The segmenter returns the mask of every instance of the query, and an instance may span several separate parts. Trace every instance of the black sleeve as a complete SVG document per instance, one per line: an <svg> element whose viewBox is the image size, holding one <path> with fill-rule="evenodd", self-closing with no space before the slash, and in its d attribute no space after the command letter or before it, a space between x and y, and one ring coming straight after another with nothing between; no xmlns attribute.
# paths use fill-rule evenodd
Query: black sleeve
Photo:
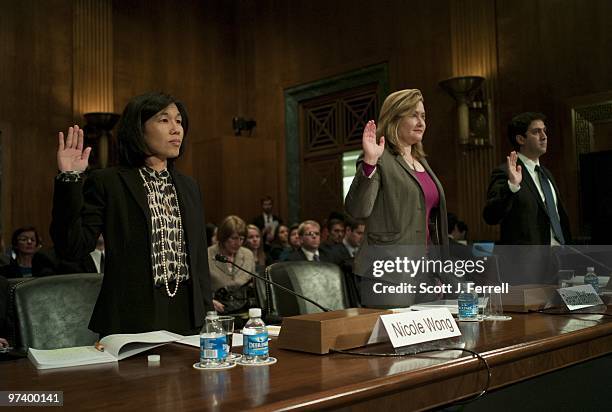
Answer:
<svg viewBox="0 0 612 412"><path fill-rule="evenodd" d="M104 228L105 202L105 195L101 180L94 173L83 182L63 182L56 179L54 189L51 230L50 231L58 257L70 260L78 260L94 250L97 238Z"/></svg>
<svg viewBox="0 0 612 412"><path fill-rule="evenodd" d="M490 225L495 225L501 222L511 210L515 194L510 189L508 183L508 176L506 172L503 168L496 168L492 173L487 193L487 200L483 212L483 217L486 223Z"/></svg>

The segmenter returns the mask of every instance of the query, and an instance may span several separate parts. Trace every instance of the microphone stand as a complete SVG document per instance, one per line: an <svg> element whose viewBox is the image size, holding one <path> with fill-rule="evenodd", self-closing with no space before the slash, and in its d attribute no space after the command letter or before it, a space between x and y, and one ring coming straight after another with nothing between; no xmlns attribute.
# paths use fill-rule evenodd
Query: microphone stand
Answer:
<svg viewBox="0 0 612 412"><path fill-rule="evenodd" d="M331 309L326 308L313 300L302 295L290 289L271 280L247 270L230 260L226 256L219 254L215 255L215 260L221 262L225 263L229 263L233 266L252 276L276 287L295 296L305 300L319 308L325 312L330 312Z"/></svg>

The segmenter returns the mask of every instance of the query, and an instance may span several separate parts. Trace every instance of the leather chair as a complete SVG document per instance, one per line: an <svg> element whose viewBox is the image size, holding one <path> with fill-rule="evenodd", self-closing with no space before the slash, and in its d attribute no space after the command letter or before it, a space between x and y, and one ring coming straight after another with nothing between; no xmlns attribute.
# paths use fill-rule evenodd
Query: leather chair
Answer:
<svg viewBox="0 0 612 412"><path fill-rule="evenodd" d="M14 293L16 321L20 340L21 350L26 351L28 347L39 349L54 349L66 347L85 346L94 344L98 338L97 334L88 329L89 321L100 290L103 276L97 273L83 273L79 274L60 275L39 278L15 285Z"/></svg>
<svg viewBox="0 0 612 412"><path fill-rule="evenodd" d="M270 265L266 271L271 280L311 299L325 307L333 310L349 308L349 301L343 272L338 265L322 262L296 261L294 262L281 262ZM321 309L302 299L294 296L272 285L270 289L271 294L270 305L275 314L282 317L308 313L321 312Z"/></svg>

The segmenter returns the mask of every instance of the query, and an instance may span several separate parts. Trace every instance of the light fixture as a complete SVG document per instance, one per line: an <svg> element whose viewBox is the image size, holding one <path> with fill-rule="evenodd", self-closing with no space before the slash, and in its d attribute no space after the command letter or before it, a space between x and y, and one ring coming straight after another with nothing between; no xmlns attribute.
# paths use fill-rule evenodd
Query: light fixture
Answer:
<svg viewBox="0 0 612 412"><path fill-rule="evenodd" d="M233 126L235 136L241 136L242 129L249 132L250 137L252 133L252 129L256 126L256 121L252 119L246 119L242 117L234 117L232 120L232 128Z"/></svg>
<svg viewBox="0 0 612 412"><path fill-rule="evenodd" d="M115 113L103 112L93 112L84 114L86 124L84 128L84 132L87 140L87 145L93 148L94 158L89 161L94 166L105 167L109 165L109 160L112 165L116 160L112 130L119 119L120 115Z"/></svg>
<svg viewBox="0 0 612 412"><path fill-rule="evenodd" d="M488 141L488 117L486 105L482 98L481 87L485 79L479 76L461 76L447 79L439 82L439 85L457 101L458 127L459 144L465 145L484 146Z"/></svg>

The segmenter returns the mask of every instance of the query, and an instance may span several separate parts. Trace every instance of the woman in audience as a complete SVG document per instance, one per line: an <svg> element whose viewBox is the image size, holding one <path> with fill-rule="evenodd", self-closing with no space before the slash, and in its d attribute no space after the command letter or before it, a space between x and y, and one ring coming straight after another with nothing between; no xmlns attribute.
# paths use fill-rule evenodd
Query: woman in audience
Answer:
<svg viewBox="0 0 612 412"><path fill-rule="evenodd" d="M286 250L286 253L290 253L292 250L291 246L289 242L289 228L283 224L278 225L274 234L274 239L270 246L270 259L274 262L280 261L280 257Z"/></svg>
<svg viewBox="0 0 612 412"><path fill-rule="evenodd" d="M201 195L197 182L173 169L173 161L184 152L189 123L184 105L169 95L156 92L134 97L127 105L118 124L119 167L96 170L84 177L91 148L83 148L83 130L76 126L69 128L66 136L60 132L57 159L59 174L55 180L51 231L57 253L63 258L80 259L93 250L100 232L105 236L105 273L101 290L88 327L101 335L144 332L163 329L182 334L195 334L201 329L207 310L213 309L206 249L206 236Z"/></svg>
<svg viewBox="0 0 612 412"><path fill-rule="evenodd" d="M244 311L254 304L253 300L255 295L252 280L252 276L232 264L233 263L251 272L255 272L255 261L253 253L242 245L247 234L245 222L238 216L230 215L225 218L218 227L217 239L218 243L208 248L208 257L212 288L214 295L213 303L216 310L221 313L235 313ZM230 262L223 262L216 260L217 254L224 257Z"/></svg>
<svg viewBox="0 0 612 412"><path fill-rule="evenodd" d="M446 202L442 185L426 161L422 141L426 126L424 102L421 91L414 89L396 91L389 95L384 102L380 112L378 129L373 121L369 121L364 129L362 141L363 157L358 160L357 171L346 198L346 209L351 217L366 220L366 232L355 261L355 274L366 275L369 269L369 260L359 258L367 255L368 245L392 246L397 245L416 245L432 252L432 245L441 245L443 249L448 247Z"/></svg>
<svg viewBox="0 0 612 412"><path fill-rule="evenodd" d="M287 260L288 256L295 251L299 250L301 246L301 238L299 234L299 224L293 224L289 229L288 241L290 248L283 250L279 257L279 261L283 261Z"/></svg>
<svg viewBox="0 0 612 412"><path fill-rule="evenodd" d="M41 240L37 231L33 226L19 228L13 232L12 239L12 249L14 257L11 258L9 264L0 268L0 274L7 278L31 277L36 275L33 271L33 263L35 255L41 246Z"/></svg>
<svg viewBox="0 0 612 412"><path fill-rule="evenodd" d="M262 274L268 264L270 264L269 259L264 251L263 242L260 229L256 226L250 223L247 227L247 234L244 245L247 248L254 254L256 273Z"/></svg>

